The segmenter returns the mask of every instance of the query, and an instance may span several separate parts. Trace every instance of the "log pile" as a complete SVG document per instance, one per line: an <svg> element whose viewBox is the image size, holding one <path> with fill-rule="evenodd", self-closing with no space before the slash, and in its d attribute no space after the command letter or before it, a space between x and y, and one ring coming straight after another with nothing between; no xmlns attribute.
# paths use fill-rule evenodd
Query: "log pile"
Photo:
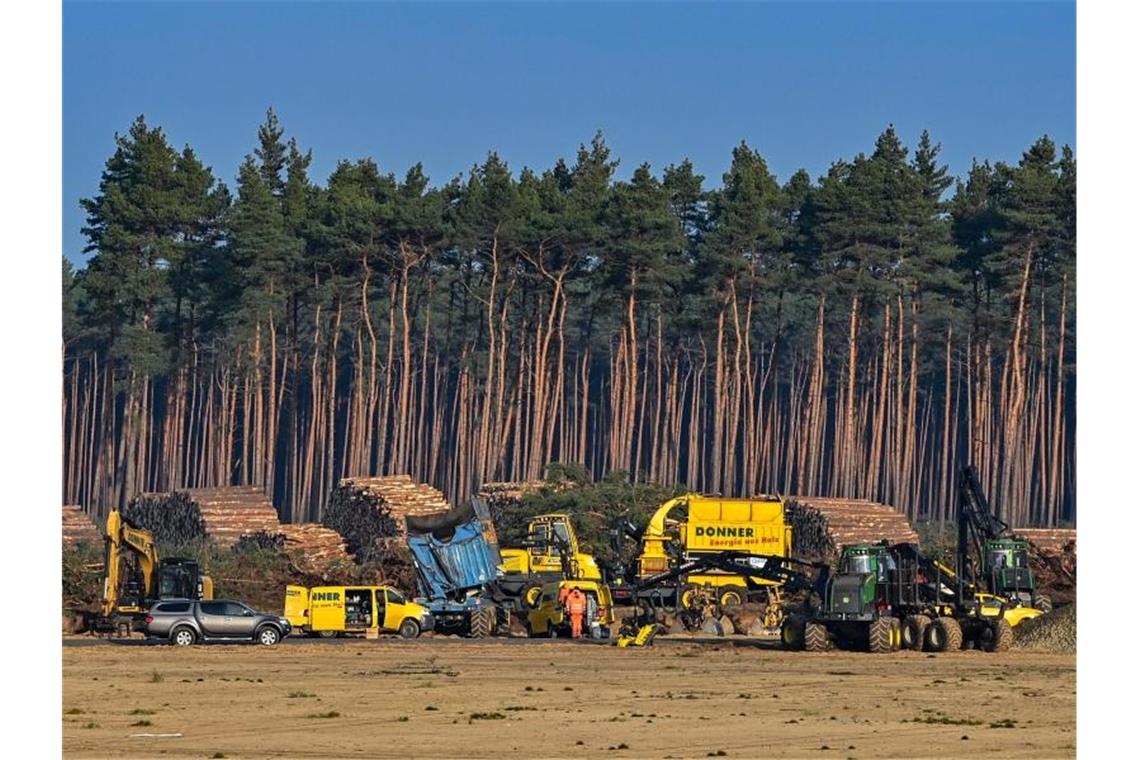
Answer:
<svg viewBox="0 0 1140 760"><path fill-rule="evenodd" d="M299 524L284 524L279 527L279 534L283 539L283 551L291 557L296 565L305 571L320 575L324 575L337 566L353 562L344 539L338 532L316 523L303 523Z"/></svg>
<svg viewBox="0 0 1140 760"><path fill-rule="evenodd" d="M1067 603L1075 600L1077 563L1076 529L1046 528L1020 528L1013 531L1015 537L1027 540L1030 544L1030 566L1033 571L1037 584L1052 596L1054 603Z"/></svg>
<svg viewBox="0 0 1140 760"><path fill-rule="evenodd" d="M170 546L184 546L203 540L207 534L199 505L192 500L187 492L168 493L144 493L132 499L122 511L122 515L128 523L151 532L158 543Z"/></svg>
<svg viewBox="0 0 1140 760"><path fill-rule="evenodd" d="M395 537L401 538L406 534L405 518L410 515L423 515L449 511L451 507L441 492L430 486L413 481L407 474L389 476L343 479L334 490L322 520L323 525L336 531L347 541L349 551L362 559L372 552L378 539Z"/></svg>
<svg viewBox="0 0 1140 760"><path fill-rule="evenodd" d="M492 482L484 483L477 495L487 504L491 518L495 525L507 535L510 535L510 522L516 517L516 513L524 497L539 490L545 483L540 480L513 482Z"/></svg>
<svg viewBox="0 0 1140 760"><path fill-rule="evenodd" d="M788 496L785 501L785 518L793 530L793 555L802 559L823 560L834 559L840 547L845 544L874 543L885 539L890 543L910 542L918 543L919 537L904 515L892 506L868 500L809 496Z"/></svg>
<svg viewBox="0 0 1140 760"><path fill-rule="evenodd" d="M123 511L123 516L133 524L151 531L161 545L185 545L204 538L222 546L232 546L244 535L262 531L272 533L281 527L276 510L262 490L254 485L203 489L192 489L170 493L156 493L142 494L131 501Z"/></svg>
<svg viewBox="0 0 1140 760"><path fill-rule="evenodd" d="M344 539L336 532L317 523L282 524L271 531L259 531L242 535L235 545L235 550L242 552L268 552L286 555L296 569L302 573L326 578L339 568L352 563L352 559L347 550Z"/></svg>
<svg viewBox="0 0 1140 760"><path fill-rule="evenodd" d="M1068 544L1072 543L1072 551L1075 555L1076 547L1076 529L1052 528L1019 528L1012 530L1015 536L1029 541L1039 551L1056 554L1066 550Z"/></svg>
<svg viewBox="0 0 1140 760"><path fill-rule="evenodd" d="M62 505L62 542L65 547L73 547L81 543L96 546L102 544L102 536L101 532L79 505Z"/></svg>
<svg viewBox="0 0 1140 760"><path fill-rule="evenodd" d="M267 495L258 486L237 486L220 488L192 489L186 492L194 503L199 507L208 540L223 546L232 546L244 534L262 531L273 532L281 528L277 512Z"/></svg>

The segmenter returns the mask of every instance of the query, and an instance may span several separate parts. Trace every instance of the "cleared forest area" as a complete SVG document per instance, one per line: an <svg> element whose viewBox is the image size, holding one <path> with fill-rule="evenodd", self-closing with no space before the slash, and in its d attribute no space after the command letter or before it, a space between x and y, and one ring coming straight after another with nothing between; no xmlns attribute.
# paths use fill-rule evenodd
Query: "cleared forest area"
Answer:
<svg viewBox="0 0 1140 760"><path fill-rule="evenodd" d="M1075 522L1075 158L1043 136L1015 164L977 163L957 181L939 161L939 145L926 133L911 151L889 127L864 154L838 161L819 179L800 171L780 183L762 156L742 142L715 189L685 160L656 172L646 164L618 180L618 162L600 135L548 169L511 170L494 152L461 176L433 186L418 164L398 178L372 159L342 161L323 186L309 178L310 155L290 139L270 111L231 192L189 147L179 151L141 117L115 143L96 196L85 200L90 259L76 272L64 261L64 501L100 515L141 493L236 485L263 487L287 522L317 522L340 478L406 472L461 503L485 482L540 479L551 462L581 463L596 480L608 473L730 495L777 492L875 500L896 505L913 521L954 519L956 468L971 461L1002 517L1015 525Z"/></svg>

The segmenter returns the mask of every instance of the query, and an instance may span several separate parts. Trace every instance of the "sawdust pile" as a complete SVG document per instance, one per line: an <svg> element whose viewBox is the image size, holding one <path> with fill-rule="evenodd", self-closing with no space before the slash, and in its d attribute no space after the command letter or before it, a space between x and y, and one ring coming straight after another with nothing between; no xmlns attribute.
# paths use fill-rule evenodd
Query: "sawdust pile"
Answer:
<svg viewBox="0 0 1140 760"><path fill-rule="evenodd" d="M1075 653L1077 628L1076 603L1055 610L1043 616L1023 622L1015 628L1015 646L1019 648L1062 653Z"/></svg>

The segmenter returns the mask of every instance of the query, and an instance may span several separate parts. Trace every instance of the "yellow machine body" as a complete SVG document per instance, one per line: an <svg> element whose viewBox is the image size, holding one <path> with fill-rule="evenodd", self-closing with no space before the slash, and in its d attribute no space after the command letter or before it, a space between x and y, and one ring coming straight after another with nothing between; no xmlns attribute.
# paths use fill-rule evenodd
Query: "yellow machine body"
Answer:
<svg viewBox="0 0 1140 760"><path fill-rule="evenodd" d="M123 616L137 618L145 614L154 600L176 596L188 596L208 600L213 598L213 583L211 577L199 573L196 561L179 559L160 560L156 541L152 532L129 524L117 510L112 510L107 518L104 534L105 549L104 560L104 585L100 611L101 618L108 620ZM165 587L178 570L176 566L182 563L193 568L197 575L193 589L188 589L189 593L177 594ZM124 582L137 583L135 593L128 595L123 593ZM124 567L124 561L133 560L135 575Z"/></svg>
<svg viewBox="0 0 1140 760"><path fill-rule="evenodd" d="M761 497L750 499L730 499L691 493L672 499L661 506L650 519L642 538L642 552L638 561L638 577L647 577L669 570L668 544L674 541L679 543L686 557L729 551L737 551L755 555L789 556L792 542L792 528L784 521L784 502L776 497ZM686 577L686 583L717 588L727 586L746 588L748 583L743 577L724 573L710 572ZM778 585L770 581L753 581L765 585Z"/></svg>
<svg viewBox="0 0 1140 760"><path fill-rule="evenodd" d="M602 581L601 571L593 555L581 551L570 517L565 514L546 514L534 517L528 522L527 547L500 549L502 560L501 566L505 574L516 574L597 581Z"/></svg>
<svg viewBox="0 0 1140 760"><path fill-rule="evenodd" d="M565 580L543 584L535 607L527 612L527 629L531 636L549 635L553 631L569 630L569 618L558 599L561 589L577 587L587 595L593 594L598 604L598 623L607 631L615 619L613 601L610 588L601 582L581 580Z"/></svg>
<svg viewBox="0 0 1140 760"><path fill-rule="evenodd" d="M652 645L654 639L658 633L662 630L663 626L657 623L650 623L641 626L633 635L626 634L620 635L616 641L617 647L642 647Z"/></svg>
<svg viewBox="0 0 1140 760"><path fill-rule="evenodd" d="M1043 612L1033 607L1022 605L1007 606L1002 617L1014 628L1021 623L1041 616ZM990 594L978 593L977 597L981 603L982 616L993 617L999 613L1002 605L1006 600Z"/></svg>

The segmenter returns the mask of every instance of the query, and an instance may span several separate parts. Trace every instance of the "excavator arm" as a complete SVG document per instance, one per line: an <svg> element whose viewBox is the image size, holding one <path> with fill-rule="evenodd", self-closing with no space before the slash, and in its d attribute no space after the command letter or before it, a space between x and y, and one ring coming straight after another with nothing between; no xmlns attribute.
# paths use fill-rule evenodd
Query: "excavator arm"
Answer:
<svg viewBox="0 0 1140 760"><path fill-rule="evenodd" d="M114 615L120 606L121 587L125 579L123 575L123 561L126 556L134 556L141 577L141 588L137 590L140 599L150 598L154 596L159 559L154 537L151 532L133 526L121 516L118 510L112 510L108 516L105 534L105 572L102 615L109 618Z"/></svg>

